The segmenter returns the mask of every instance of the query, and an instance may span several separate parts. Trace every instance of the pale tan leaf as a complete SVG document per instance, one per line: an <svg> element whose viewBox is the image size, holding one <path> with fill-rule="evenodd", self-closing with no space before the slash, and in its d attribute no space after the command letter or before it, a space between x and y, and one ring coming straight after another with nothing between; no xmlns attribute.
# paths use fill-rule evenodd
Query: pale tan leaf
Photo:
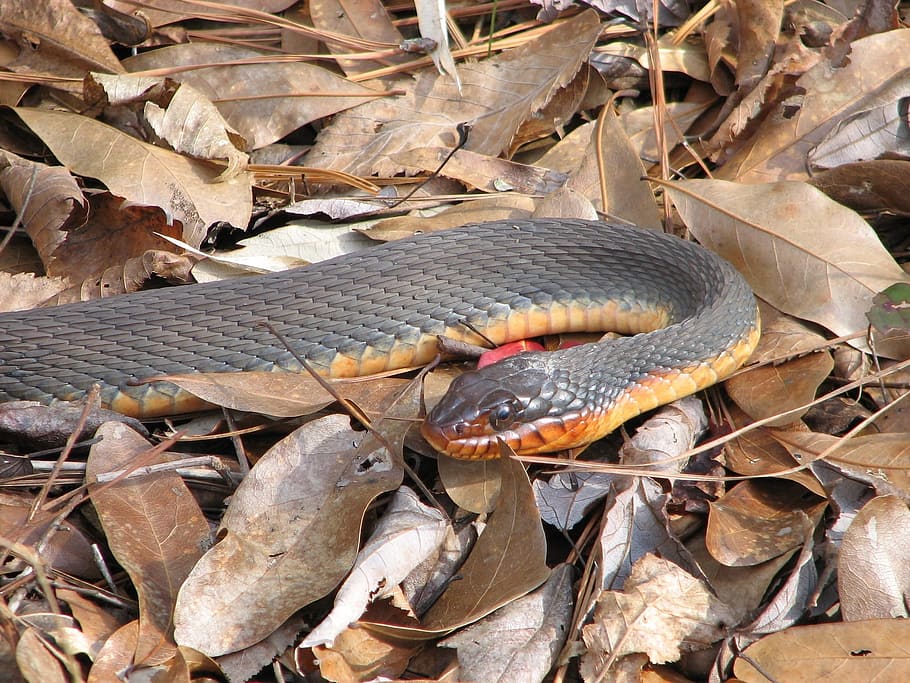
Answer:
<svg viewBox="0 0 910 683"><path fill-rule="evenodd" d="M780 681L801 681L810 680L822 683L841 681L903 681L910 670L910 656L905 645L910 637L910 621L903 619L886 619L792 627L766 637L746 649L743 657L737 659L734 668L735 676L746 683L766 683L769 679Z"/></svg>
<svg viewBox="0 0 910 683"><path fill-rule="evenodd" d="M162 207L166 214L183 222L183 240L195 246L200 245L206 227L215 222L225 221L233 225L246 226L253 207L249 179L245 174L219 182L215 182L222 169L143 142L95 120L74 114L25 108L17 108L16 113L51 149L56 157L73 173L99 179L115 194L137 204Z"/></svg>
<svg viewBox="0 0 910 683"><path fill-rule="evenodd" d="M570 565L562 564L555 568L546 583L535 591L497 610L479 622L442 641L440 646L458 649L459 675L461 681L542 681L553 666L567 635L573 607L572 570Z"/></svg>
<svg viewBox="0 0 910 683"><path fill-rule="evenodd" d="M452 458L440 458L438 462L440 480L447 494L455 504L468 511L478 514L489 512L495 509L501 490L500 469L494 461L471 461Z"/></svg>
<svg viewBox="0 0 910 683"><path fill-rule="evenodd" d="M910 513L905 502L895 496L879 496L866 503L855 517L843 537L837 563L838 591L844 620L849 622L881 618L908 618L908 594L910 590Z"/></svg>
<svg viewBox="0 0 910 683"><path fill-rule="evenodd" d="M862 334L869 325L865 315L876 293L897 282L910 282L909 278L882 245L872 228L856 214L805 183L785 182L762 185L746 185L715 180L693 180L669 185L668 191L688 227L700 242L729 260L746 278L756 294L784 312L822 325L838 335ZM894 345L877 345L877 352L890 356L907 357L906 345Z"/></svg>
<svg viewBox="0 0 910 683"><path fill-rule="evenodd" d="M447 162L439 174L464 182L467 186L490 192L514 191L529 194L547 194L556 190L565 183L567 175L536 166L530 166L465 150L458 150ZM450 149L439 147L432 148L425 147L407 150L391 157L405 166L421 169L428 172L434 172L450 153Z"/></svg>
<svg viewBox="0 0 910 683"><path fill-rule="evenodd" d="M596 138L596 124L591 122L575 130L540 159L537 165L569 173L565 187L581 195L591 201L595 208L617 218L643 227L656 228L660 225L660 214L648 183L642 180L645 170L621 124L611 111L605 115L603 138L598 145ZM603 200L597 163L598 146L606 169L605 181L606 207Z"/></svg>
<svg viewBox="0 0 910 683"><path fill-rule="evenodd" d="M379 0L311 0L307 5L315 28L321 29L378 43L397 45L403 44L404 38L395 25L384 3ZM393 64L400 64L410 60L412 56L405 54L391 54L375 60L357 60L338 58L338 64L349 77ZM351 52L348 48L338 46L329 41L327 48L332 54L341 54Z"/></svg>
<svg viewBox="0 0 910 683"><path fill-rule="evenodd" d="M248 142L228 125L213 104L188 83L179 87L164 107L153 101L146 101L144 111L145 119L156 135L176 151L204 160L220 160L226 162L227 167L217 180L225 180L236 176L245 171L249 161L245 151Z"/></svg>
<svg viewBox="0 0 910 683"><path fill-rule="evenodd" d="M0 312L18 311L33 308L56 295L66 287L66 282L63 278L55 277L37 277L30 273L21 273L11 274L4 272L0 272Z"/></svg>
<svg viewBox="0 0 910 683"><path fill-rule="evenodd" d="M451 78L428 71L422 72L404 96L391 101L372 102L342 113L320 133L317 143L305 159L307 165L365 175L392 175L405 170L388 155L413 148L443 146L451 148L458 139L457 125L470 122L472 128L464 149L487 155L497 155L508 149L512 137L520 124L548 102L555 92L574 77L600 31L599 19L593 11L586 11L570 19L555 24L550 31L520 47L474 64L463 64L459 69L464 84L461 96ZM383 125L377 129L375 120L383 120ZM525 77L530 71L536 75L530 79Z"/></svg>

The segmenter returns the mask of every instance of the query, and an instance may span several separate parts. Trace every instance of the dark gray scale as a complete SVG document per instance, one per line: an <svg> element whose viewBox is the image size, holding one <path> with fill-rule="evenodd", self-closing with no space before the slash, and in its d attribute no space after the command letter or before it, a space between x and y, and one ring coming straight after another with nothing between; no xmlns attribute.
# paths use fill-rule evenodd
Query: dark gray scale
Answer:
<svg viewBox="0 0 910 683"><path fill-rule="evenodd" d="M510 309L560 302L616 300L630 309L641 301L667 307L678 324L649 334L647 344L631 343L612 367L577 349L578 363L599 366L599 372L624 377L654 366L708 358L740 338L755 322L752 292L728 264L694 244L649 231L581 220L501 221L418 236L288 272L230 281L142 292L104 300L0 315L0 400L25 399L44 401L79 398L97 381L105 383L103 398L115 395L131 379L164 374L282 368L299 371L298 364L261 322L267 320L289 339L297 351L325 370L337 352L358 356L369 346L385 353L399 341L413 345L422 333L439 334L465 320L479 325L506 317Z"/></svg>

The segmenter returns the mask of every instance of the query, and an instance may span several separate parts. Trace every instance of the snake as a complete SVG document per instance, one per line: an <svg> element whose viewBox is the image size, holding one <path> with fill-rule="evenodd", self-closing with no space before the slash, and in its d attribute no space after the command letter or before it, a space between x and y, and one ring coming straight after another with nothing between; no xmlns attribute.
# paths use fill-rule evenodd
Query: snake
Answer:
<svg viewBox="0 0 910 683"><path fill-rule="evenodd" d="M427 364L437 356L439 337L480 345L569 332L615 332L625 336L549 352L527 351L457 377L423 422L421 433L438 452L465 459L498 458L502 442L518 454L551 453L584 446L606 435L634 416L722 381L745 363L759 341L760 320L753 292L734 266L699 244L657 231L619 224L569 219L520 219L477 224L421 234L291 270L224 281L154 289L85 302L0 314L0 401L29 400L48 404L81 399L98 383L102 407L144 420L192 412L207 404L170 382L148 378L193 372L305 371L290 349L326 378L359 377ZM267 320L287 341L280 341L262 322Z"/></svg>

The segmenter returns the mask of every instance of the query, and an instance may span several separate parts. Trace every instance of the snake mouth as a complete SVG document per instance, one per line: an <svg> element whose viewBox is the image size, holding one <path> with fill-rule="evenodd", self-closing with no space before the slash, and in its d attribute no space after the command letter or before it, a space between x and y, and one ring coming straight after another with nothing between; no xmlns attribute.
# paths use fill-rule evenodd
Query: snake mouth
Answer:
<svg viewBox="0 0 910 683"><path fill-rule="evenodd" d="M588 444L603 435L590 432L590 420L581 414L558 418L539 419L531 423L520 423L509 429L498 432L489 427L477 423L461 422L439 424L430 419L425 420L421 427L422 435L435 450L458 459L480 460L500 457L502 443L517 455L527 455L557 452Z"/></svg>

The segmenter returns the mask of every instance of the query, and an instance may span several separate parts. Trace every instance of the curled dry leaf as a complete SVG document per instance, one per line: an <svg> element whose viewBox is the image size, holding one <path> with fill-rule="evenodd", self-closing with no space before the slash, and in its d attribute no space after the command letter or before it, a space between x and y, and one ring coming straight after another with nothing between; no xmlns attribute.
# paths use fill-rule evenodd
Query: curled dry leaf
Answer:
<svg viewBox="0 0 910 683"><path fill-rule="evenodd" d="M669 533L666 509L667 497L655 481L642 477L619 477L614 485L616 492L607 502L599 538L602 560L599 567L599 585L602 590L615 590L625 584L640 559L652 553L657 553L661 556L680 565L687 565L688 561L678 539Z"/></svg>
<svg viewBox="0 0 910 683"><path fill-rule="evenodd" d="M845 621L852 622L870 619L907 618L910 593L910 513L905 502L896 496L880 496L871 500L861 509L844 535L838 557L838 592Z"/></svg>
<svg viewBox="0 0 910 683"><path fill-rule="evenodd" d="M734 613L715 596L704 583L669 561L646 554L635 563L622 591L604 591L598 599L592 622L581 630L588 649L581 662L582 675L589 681L609 671L616 659L635 653L645 653L653 664L674 662L684 653L706 649L725 635L725 624L733 623Z"/></svg>
<svg viewBox="0 0 910 683"><path fill-rule="evenodd" d="M422 504L411 489L403 487L398 490L370 538L359 552L350 575L336 593L333 609L301 642L298 647L305 648L321 645L332 645L336 637L361 617L368 604L376 599L388 596L416 566L437 550L444 538L449 521L437 510Z"/></svg>
<svg viewBox="0 0 910 683"><path fill-rule="evenodd" d="M88 218L90 211L89 204L77 182L67 169L29 161L8 151L0 150L0 187L11 206L19 215L22 224L45 265L49 263L52 255L65 238L65 231L83 225Z"/></svg>
<svg viewBox="0 0 910 683"><path fill-rule="evenodd" d="M573 568L565 563L554 568L549 579L538 589L497 610L477 623L440 642L440 646L458 649L459 681L543 681L553 666L566 638L573 609Z"/></svg>
<svg viewBox="0 0 910 683"><path fill-rule="evenodd" d="M730 158L716 175L720 178L752 183L805 178L809 153L818 145L840 124L849 118L878 105L879 94L890 84L905 81L910 64L910 29L902 29L869 36L852 43L849 57L843 65L824 60L810 69L797 80L793 91L796 95L776 103L763 121L751 143Z"/></svg>
<svg viewBox="0 0 910 683"><path fill-rule="evenodd" d="M716 180L692 180L685 183L671 183L667 190L688 227L699 241L731 262L746 278L756 294L784 312L822 325L838 335L862 335L869 325L865 315L876 293L897 282L910 282L910 278L882 245L872 228L856 214L807 184L795 182L749 185ZM897 342L877 345L877 352L886 356L902 358L910 355L908 344Z"/></svg>
<svg viewBox="0 0 910 683"><path fill-rule="evenodd" d="M679 457L693 447L698 439L708 427L708 421L702 400L690 396L676 401L662 408L649 418L643 426L637 430L633 437L620 447L620 462L625 465L637 465L649 471L680 472L686 462Z"/></svg>

